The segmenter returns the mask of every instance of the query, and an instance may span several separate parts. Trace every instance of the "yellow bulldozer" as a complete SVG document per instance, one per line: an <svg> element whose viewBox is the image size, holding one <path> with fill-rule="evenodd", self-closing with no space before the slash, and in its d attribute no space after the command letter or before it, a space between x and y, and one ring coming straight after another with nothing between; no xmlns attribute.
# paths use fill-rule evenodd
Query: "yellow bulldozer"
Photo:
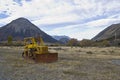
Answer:
<svg viewBox="0 0 120 80"><path fill-rule="evenodd" d="M41 37L36 38L32 37L27 37L29 38L24 38L24 43L25 45L24 50L22 54L23 57L27 59L31 59L35 61L36 62L53 62L58 60L58 53L52 53L48 51L48 46L45 46L43 41Z"/></svg>

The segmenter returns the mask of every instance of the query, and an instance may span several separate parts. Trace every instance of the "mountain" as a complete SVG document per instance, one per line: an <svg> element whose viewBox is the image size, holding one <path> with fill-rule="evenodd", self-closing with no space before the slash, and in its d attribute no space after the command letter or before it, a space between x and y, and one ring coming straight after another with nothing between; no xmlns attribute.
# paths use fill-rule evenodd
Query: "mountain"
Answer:
<svg viewBox="0 0 120 80"><path fill-rule="evenodd" d="M66 38L62 38L58 41L63 43L65 44L69 42L68 41L71 39Z"/></svg>
<svg viewBox="0 0 120 80"><path fill-rule="evenodd" d="M55 35L53 36L52 37L60 42L65 43L67 43L70 39L70 37L64 35L60 36Z"/></svg>
<svg viewBox="0 0 120 80"><path fill-rule="evenodd" d="M92 40L97 41L104 40L105 39L110 40L114 40L115 38L120 39L120 23L116 24L113 24L102 31L97 35L93 38L92 39Z"/></svg>
<svg viewBox="0 0 120 80"><path fill-rule="evenodd" d="M70 39L70 37L64 35L58 36L59 35L56 35L52 36L54 39L59 40L63 38Z"/></svg>
<svg viewBox="0 0 120 80"><path fill-rule="evenodd" d="M49 35L44 32L35 25L31 23L28 19L22 17L20 18L19 18L15 20L14 20L8 24L0 28L0 41L6 41L8 38L8 36L12 36L13 38L13 40L22 40L26 37L32 37L41 36L45 42L52 42L50 43L59 42L53 38Z"/></svg>

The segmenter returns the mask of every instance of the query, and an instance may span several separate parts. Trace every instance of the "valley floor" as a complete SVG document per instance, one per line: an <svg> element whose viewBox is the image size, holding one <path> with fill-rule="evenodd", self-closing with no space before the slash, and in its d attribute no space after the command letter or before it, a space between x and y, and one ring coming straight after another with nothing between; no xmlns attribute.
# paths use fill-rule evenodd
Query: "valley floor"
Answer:
<svg viewBox="0 0 120 80"><path fill-rule="evenodd" d="M50 46L49 51L54 52L58 52L59 56L59 58L57 62L49 63L35 63L31 61L23 59L21 55L22 51L23 53L23 48L21 47L0 47L0 80L120 80L120 48L118 47L106 47L102 48L94 47L85 47L87 48L75 47L72 48L68 47L51 47Z"/></svg>

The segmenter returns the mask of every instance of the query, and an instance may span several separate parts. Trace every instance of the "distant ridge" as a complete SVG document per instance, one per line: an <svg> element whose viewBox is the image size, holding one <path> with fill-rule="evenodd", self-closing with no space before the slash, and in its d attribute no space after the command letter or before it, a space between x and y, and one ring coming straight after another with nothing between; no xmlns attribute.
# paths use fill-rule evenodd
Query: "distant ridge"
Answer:
<svg viewBox="0 0 120 80"><path fill-rule="evenodd" d="M63 38L71 39L69 38L71 37L63 35L57 36L59 35L53 35L52 37L57 40L59 40Z"/></svg>
<svg viewBox="0 0 120 80"><path fill-rule="evenodd" d="M60 42L65 43L69 43L67 42L71 39L69 38L71 37L63 35L59 36L57 35L56 35L52 36L52 37Z"/></svg>
<svg viewBox="0 0 120 80"><path fill-rule="evenodd" d="M19 18L15 20L14 20L8 24L0 28L0 41L4 41L8 39L8 36L12 36L13 38L13 40L22 40L26 37L32 37L41 36L45 42L49 42L52 43L59 42L51 37L51 36L44 32L35 25L31 23L28 19L22 17L20 18Z"/></svg>

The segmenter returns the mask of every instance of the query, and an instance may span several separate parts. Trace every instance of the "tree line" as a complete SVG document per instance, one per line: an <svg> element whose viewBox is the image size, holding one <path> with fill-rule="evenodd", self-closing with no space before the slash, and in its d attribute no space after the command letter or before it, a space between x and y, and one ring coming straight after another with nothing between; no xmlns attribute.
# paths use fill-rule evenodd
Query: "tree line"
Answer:
<svg viewBox="0 0 120 80"><path fill-rule="evenodd" d="M67 44L67 46L76 46L85 47L98 46L105 47L110 46L110 42L107 40L97 41L93 41L88 39L84 39L80 41L76 39L73 38L69 40Z"/></svg>
<svg viewBox="0 0 120 80"><path fill-rule="evenodd" d="M51 45L54 46L61 46L59 45L66 46L72 46L70 47L74 46L85 47L98 47L96 46L101 47L106 47L111 46L111 42L108 40L94 41L87 39L80 40L80 41L74 38L70 39L66 44L62 44L58 43ZM7 46L14 45L20 46L24 45L23 42L24 41L19 41L13 42L13 37L12 36L8 36L7 43L3 44L5 45L9 45ZM113 44L114 43L116 44L113 46L117 46L116 43L116 42L112 42L112 46Z"/></svg>

